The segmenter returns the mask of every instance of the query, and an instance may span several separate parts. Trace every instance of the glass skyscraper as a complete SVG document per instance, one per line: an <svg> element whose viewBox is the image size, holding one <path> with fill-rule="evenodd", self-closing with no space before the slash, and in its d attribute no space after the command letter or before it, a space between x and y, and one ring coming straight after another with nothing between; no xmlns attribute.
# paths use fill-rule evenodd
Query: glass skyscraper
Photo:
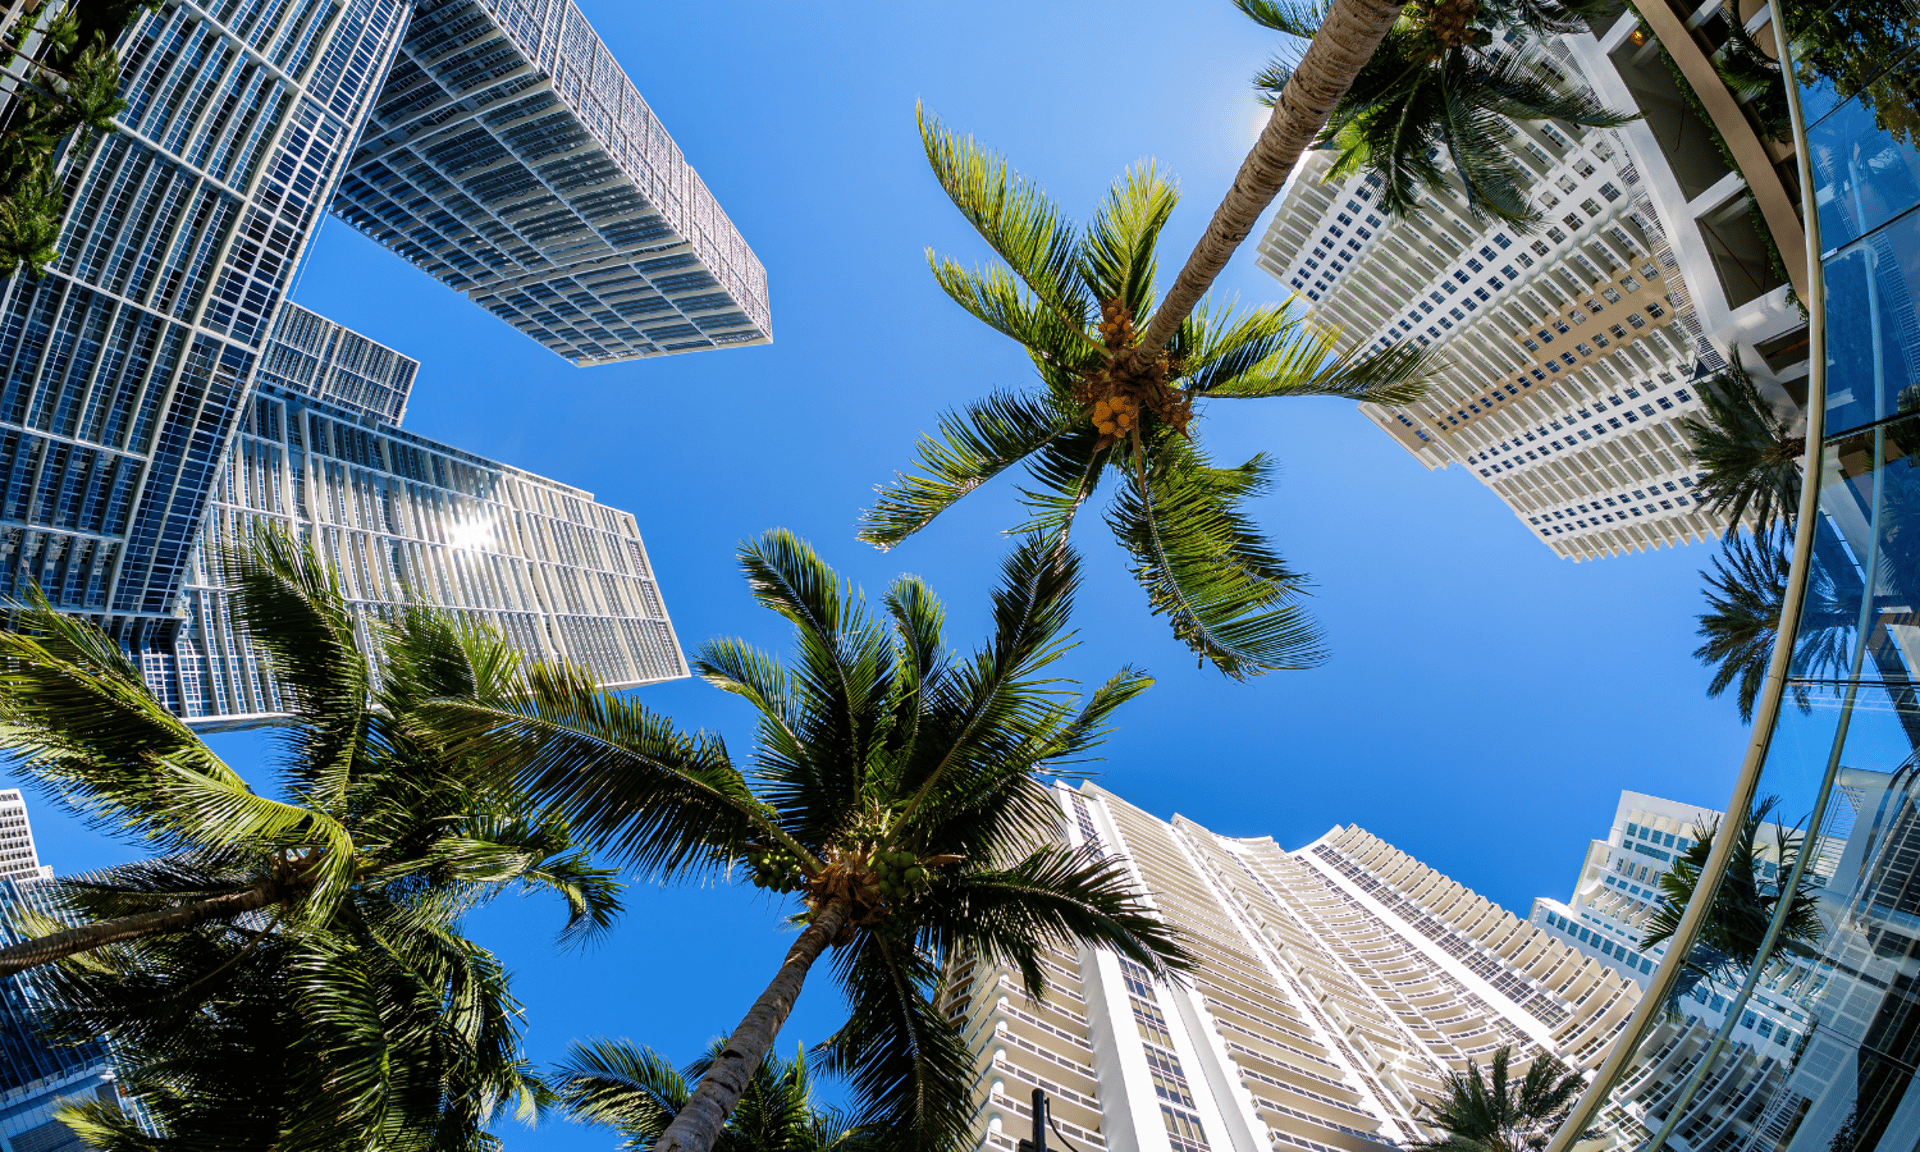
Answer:
<svg viewBox="0 0 1920 1152"><path fill-rule="evenodd" d="M1748 878L1733 860L1712 864L1688 913L1710 930L1670 951L1649 981L1651 996L1552 1152L1570 1150L1584 1121L1630 1116L1640 1124L1636 1146L1688 1152L1907 1152L1920 1144L1920 704L1914 695L1920 659L1920 547L1920 400L1920 137L1920 7L1907 3L1816 2L1741 7L1742 31L1771 51L1778 21L1789 26L1802 116L1772 154L1803 162L1811 185L1800 190L1813 254L1780 247L1809 277L1809 324L1797 337L1813 368L1806 381L1808 500L1787 542L1756 541L1755 549L1791 548L1791 573L1751 591L1785 629L1755 709L1756 731L1727 809L1736 815L1772 803L1772 817L1805 839L1779 874ZM1721 1021L1689 1042L1678 1037L1659 1009L1685 985L1681 958L1735 960L1711 991L1727 1005ZM1676 59L1705 58L1733 37L1724 14L1696 20L1658 1L1653 27ZM1659 1095L1640 1090L1640 1071L1656 1065L1681 1071L1680 1086ZM1784 1045L1758 1025L1782 1014L1791 1026ZM1648 39L1629 16L1615 41Z"/></svg>
<svg viewBox="0 0 1920 1152"><path fill-rule="evenodd" d="M631 517L594 504L586 494L397 431L411 363L286 304L288 287L324 210L332 209L561 354L582 364L768 340L764 271L570 0L180 0L138 18L122 37L124 129L95 142L71 141L55 168L68 204L57 261L42 280L16 274L0 287L0 597L40 587L56 607L96 619L145 663L155 687L188 714L252 716L272 695L244 687L245 646L222 627L206 545L254 512L324 529L367 601L391 600L401 583L498 623L535 655L570 655L620 684L684 674ZM368 530L431 548L367 559ZM248 476L254 467L285 468L285 506ZM340 344L325 367L301 362L322 330ZM554 566L540 577L500 561L503 553ZM316 391L288 370L322 373Z"/></svg>

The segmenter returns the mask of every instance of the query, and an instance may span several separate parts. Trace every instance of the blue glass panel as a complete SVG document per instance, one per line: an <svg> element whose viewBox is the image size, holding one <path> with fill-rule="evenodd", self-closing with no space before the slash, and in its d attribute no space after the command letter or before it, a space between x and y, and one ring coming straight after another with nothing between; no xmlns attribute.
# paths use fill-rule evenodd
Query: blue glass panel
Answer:
<svg viewBox="0 0 1920 1152"><path fill-rule="evenodd" d="M1909 133L1894 134L1880 127L1874 111L1855 98L1809 129L1809 141L1817 185L1823 244L1829 252L1846 245L1920 203L1920 153Z"/></svg>
<svg viewBox="0 0 1920 1152"><path fill-rule="evenodd" d="M1916 295L1920 293L1920 213L1915 211L1827 258L1829 387L1828 424L1830 432L1840 433L1920 407L1920 389L1912 389L1920 379L1920 319L1916 315Z"/></svg>
<svg viewBox="0 0 1920 1152"><path fill-rule="evenodd" d="M1884 127L1900 133L1913 127L1920 88L1912 71L1912 52L1920 42L1920 7L1911 0L1842 0L1820 12L1793 14L1804 112L1810 125L1862 91ZM1765 32L1760 42L1769 43Z"/></svg>

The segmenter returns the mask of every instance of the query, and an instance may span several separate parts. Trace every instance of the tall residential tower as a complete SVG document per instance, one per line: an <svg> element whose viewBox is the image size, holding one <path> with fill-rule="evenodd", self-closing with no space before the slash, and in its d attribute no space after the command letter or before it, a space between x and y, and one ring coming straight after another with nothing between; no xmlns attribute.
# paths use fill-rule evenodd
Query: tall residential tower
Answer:
<svg viewBox="0 0 1920 1152"><path fill-rule="evenodd" d="M1331 178L1332 153L1311 152L1297 169L1259 249L1259 264L1298 294L1313 318L1340 328L1342 350L1412 341L1435 352L1438 371L1425 398L1398 408L1364 404L1361 410L1430 470L1462 463L1503 500L1534 536L1565 558L1590 559L1718 536L1726 521L1697 502L1697 472L1680 421L1701 409L1699 383L1737 361L1784 403L1786 396L1765 353L1800 323L1782 285L1750 292L1747 263L1709 253L1683 184L1645 122L1600 132L1552 122L1514 122L1504 142L1542 219L1534 232L1478 219L1459 188L1426 196L1412 219L1388 220L1375 204L1376 178L1361 174ZM1536 43L1514 35L1512 51L1549 84L1595 89L1604 102L1632 111L1635 98L1585 33Z"/></svg>
<svg viewBox="0 0 1920 1152"><path fill-rule="evenodd" d="M978 1135L984 1147L1010 1150L1030 1131L1029 1091L1045 1089L1066 1139L1086 1149L1254 1152L1277 1147L1323 1152L1376 1152L1428 1137L1421 1104L1441 1092L1445 1076L1508 1046L1521 1067L1548 1053L1577 1068L1593 1068L1640 995L1636 984L1357 828L1337 828L1305 848L1286 852L1269 839L1228 839L1180 817L1163 822L1093 786L1056 790L1066 837L1119 857L1156 913L1184 935L1199 963L1183 987L1155 981L1142 968L1104 952L1050 952L1044 964L1050 988L1044 1004L1025 998L1016 972L964 957L951 972L946 1010L968 1031L980 1068Z"/></svg>

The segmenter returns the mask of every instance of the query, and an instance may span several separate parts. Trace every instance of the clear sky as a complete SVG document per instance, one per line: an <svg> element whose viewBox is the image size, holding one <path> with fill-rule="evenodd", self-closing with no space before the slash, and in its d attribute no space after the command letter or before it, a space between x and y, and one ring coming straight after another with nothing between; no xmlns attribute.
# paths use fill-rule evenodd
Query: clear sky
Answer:
<svg viewBox="0 0 1920 1152"><path fill-rule="evenodd" d="M1004 479L889 555L854 541L853 519L943 407L1033 378L1019 351L948 302L925 269L926 246L971 260L985 253L929 177L912 124L915 99L1001 150L1082 220L1129 162L1153 156L1188 192L1162 246L1170 262L1184 257L1264 119L1247 83L1276 43L1222 0L971 0L966 5L839 0L578 0L770 271L775 342L768 346L577 370L338 221L327 222L293 296L301 303L423 361L407 428L584 488L637 516L683 646L728 633L779 648L787 630L749 600L734 565L735 543L776 525L795 529L874 596L900 571L921 573L946 600L956 640L980 636L987 592L1016 512ZM1746 737L1730 702L1704 699L1705 672L1690 658L1706 545L1577 565L1557 558L1463 469L1430 473L1344 402L1248 401L1202 413L1204 437L1223 462L1270 451L1282 473L1256 511L1290 561L1310 574L1333 656L1320 668L1238 684L1201 670L1146 605L1098 520L1082 519L1087 578L1071 672L1094 682L1128 661L1150 667L1159 683L1121 713L1099 782L1158 815L1181 813L1217 831L1301 845L1337 824L1357 823L1521 915L1534 895L1568 896L1589 838L1604 833L1621 788L1718 808L1725 802ZM785 952L784 912L752 889L630 890L625 923L597 950L560 954L550 945L561 911L544 900L507 900L473 926L515 969L536 1059L556 1058L576 1036L628 1035L684 1060L739 1018ZM687 726L718 729L742 758L752 746L747 706L696 681L643 689L643 700ZM65 873L126 857L41 802L32 809L44 859ZM815 979L780 1044L822 1039L840 1012L826 980ZM609 1149L607 1134L553 1124L501 1130L514 1148ZM1280 299L1280 285L1254 266L1249 243L1218 286L1253 303ZM216 742L242 771L257 772L271 739L239 734Z"/></svg>

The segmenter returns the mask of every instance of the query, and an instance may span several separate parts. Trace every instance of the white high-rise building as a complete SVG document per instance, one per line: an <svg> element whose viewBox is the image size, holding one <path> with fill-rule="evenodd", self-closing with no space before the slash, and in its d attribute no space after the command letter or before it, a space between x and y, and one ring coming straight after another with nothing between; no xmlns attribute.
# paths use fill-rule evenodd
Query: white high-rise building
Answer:
<svg viewBox="0 0 1920 1152"><path fill-rule="evenodd" d="M1413 341L1436 352L1437 373L1424 399L1401 407L1362 405L1362 410L1429 469L1465 464L1560 556L1581 560L1716 537L1726 524L1697 503L1697 473L1678 421L1701 407L1697 380L1726 368L1733 354L1764 384L1773 378L1751 344L1799 321L1780 290L1761 297L1736 317L1703 254L1697 260L1663 222L1675 197L1659 151L1638 125L1602 132L1545 122L1512 124L1509 145L1543 219L1536 233L1475 220L1463 195L1427 195L1416 218L1389 222L1375 205L1376 178L1359 174L1328 180L1333 154L1316 150L1303 159L1259 248L1258 263L1297 293L1313 318L1341 329L1341 350ZM1534 68L1556 83L1591 86L1572 53L1559 39L1521 49Z"/></svg>
<svg viewBox="0 0 1920 1152"><path fill-rule="evenodd" d="M18 789L0 789L0 880L25 881L50 877L52 871L39 863L25 801Z"/></svg>
<svg viewBox="0 0 1920 1152"><path fill-rule="evenodd" d="M1591 841L1571 900L1535 899L1529 922L1647 988L1666 947L1639 947L1663 901L1661 882L1688 849L1723 821L1723 812L1627 790L1621 794L1607 838ZM1698 1094L1676 1127L1686 1152L1740 1148L1756 1134L1761 1105L1783 1086L1816 1023L1801 1002L1823 978L1805 958L1779 958L1769 963L1710 1072L1716 1091ZM1605 1113L1606 1125L1623 1148L1644 1143L1668 1116L1670 1089L1692 1070L1722 1024L1744 970L1719 980L1696 982L1674 1001L1674 1009L1645 1042ZM1756 835L1759 883L1775 882L1781 875L1780 837L1792 832L1769 822Z"/></svg>
<svg viewBox="0 0 1920 1152"><path fill-rule="evenodd" d="M1336 828L1305 848L1288 852L1269 839L1225 838L1179 816L1164 822L1091 785L1057 791L1065 837L1123 860L1153 910L1182 933L1198 963L1182 986L1155 981L1141 967L1103 952L1051 952L1043 963L1050 988L1043 1003L1025 997L1017 972L964 956L952 967L944 1007L968 1034L981 1070L977 1138L983 1147L1011 1150L1031 1132L1030 1090L1045 1090L1060 1134L1079 1149L1186 1152L1295 1148L1318 1152L1366 1152L1427 1138L1421 1105L1441 1092L1446 1075L1510 1046L1518 1068L1546 1053L1583 1070L1595 1068L1640 996L1637 984L1354 826Z"/></svg>

